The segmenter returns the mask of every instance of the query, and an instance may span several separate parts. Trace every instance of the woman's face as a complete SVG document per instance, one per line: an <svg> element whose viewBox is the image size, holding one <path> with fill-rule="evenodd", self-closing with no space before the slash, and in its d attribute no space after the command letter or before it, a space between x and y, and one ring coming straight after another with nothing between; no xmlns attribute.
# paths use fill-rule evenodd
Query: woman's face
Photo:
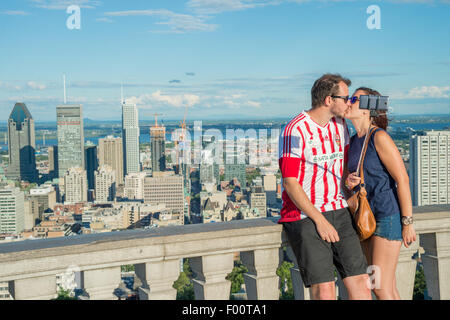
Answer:
<svg viewBox="0 0 450 320"><path fill-rule="evenodd" d="M367 117L368 112L363 110L359 109L360 102L359 100L360 96L363 95L367 95L366 91L361 90L357 90L352 96L352 97L356 97L359 99L358 100L353 103L353 105L351 102L349 107L346 111L344 117L347 119L358 119L363 117Z"/></svg>

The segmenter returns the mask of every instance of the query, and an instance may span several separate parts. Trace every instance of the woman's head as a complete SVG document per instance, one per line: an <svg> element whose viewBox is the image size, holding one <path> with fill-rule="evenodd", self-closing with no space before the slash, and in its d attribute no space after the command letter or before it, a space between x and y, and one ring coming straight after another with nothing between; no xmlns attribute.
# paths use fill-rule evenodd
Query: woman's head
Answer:
<svg viewBox="0 0 450 320"><path fill-rule="evenodd" d="M385 130L386 130L388 123L388 119L385 111L375 111L371 114L370 110L363 109L359 109L359 97L362 95L373 95L382 96L379 92L373 89L365 87L360 87L356 89L352 97L357 97L358 99L353 103L351 103L344 117L348 119L353 119L366 118L373 124Z"/></svg>

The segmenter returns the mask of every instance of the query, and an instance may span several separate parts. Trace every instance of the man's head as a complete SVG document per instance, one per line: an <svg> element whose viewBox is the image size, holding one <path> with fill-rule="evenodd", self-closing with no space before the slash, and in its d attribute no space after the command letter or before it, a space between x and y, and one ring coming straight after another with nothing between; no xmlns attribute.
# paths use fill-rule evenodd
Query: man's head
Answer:
<svg viewBox="0 0 450 320"><path fill-rule="evenodd" d="M348 107L348 99L349 91L348 87L352 84L349 79L345 78L338 74L326 74L316 80L311 90L312 106L313 109L320 107L326 107L333 116L343 117Z"/></svg>

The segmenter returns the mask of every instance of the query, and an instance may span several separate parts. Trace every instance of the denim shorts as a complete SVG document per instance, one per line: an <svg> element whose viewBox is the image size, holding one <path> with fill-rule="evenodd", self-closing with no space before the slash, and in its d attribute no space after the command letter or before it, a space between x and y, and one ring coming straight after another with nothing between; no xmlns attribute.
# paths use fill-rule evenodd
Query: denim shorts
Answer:
<svg viewBox="0 0 450 320"><path fill-rule="evenodd" d="M390 240L397 240L402 241L402 230L401 215L397 214L393 214L382 218L376 219L376 229L374 235Z"/></svg>

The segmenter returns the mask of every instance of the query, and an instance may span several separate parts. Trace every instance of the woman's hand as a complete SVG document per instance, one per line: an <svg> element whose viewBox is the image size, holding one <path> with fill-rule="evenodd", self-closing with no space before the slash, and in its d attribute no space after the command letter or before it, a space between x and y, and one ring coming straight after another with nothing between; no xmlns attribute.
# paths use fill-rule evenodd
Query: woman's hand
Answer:
<svg viewBox="0 0 450 320"><path fill-rule="evenodd" d="M410 225L403 225L402 228L402 233L403 243L406 248L409 248L409 244L410 246L412 242L416 241L416 233L412 224L408 224Z"/></svg>
<svg viewBox="0 0 450 320"><path fill-rule="evenodd" d="M361 180L361 178L355 174L357 173L356 172L349 174L349 175L346 180L346 185L349 190L351 190L355 187L360 184Z"/></svg>

